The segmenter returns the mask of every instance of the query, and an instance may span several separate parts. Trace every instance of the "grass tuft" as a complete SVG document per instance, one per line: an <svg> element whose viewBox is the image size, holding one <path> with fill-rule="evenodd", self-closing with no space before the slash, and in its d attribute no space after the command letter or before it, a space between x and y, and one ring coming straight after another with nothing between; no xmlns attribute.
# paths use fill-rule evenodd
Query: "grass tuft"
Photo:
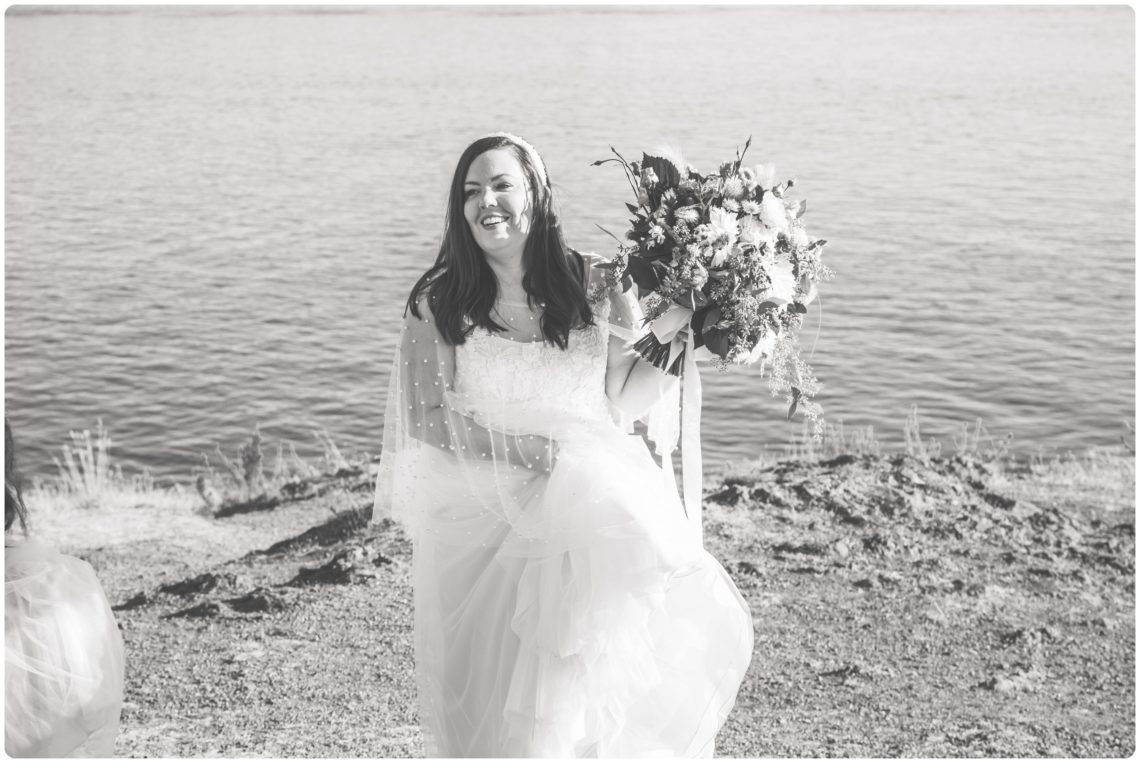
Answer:
<svg viewBox="0 0 1140 763"><path fill-rule="evenodd" d="M234 459L227 457L220 446L216 446L213 454L221 468L215 469L209 453L201 454L203 464L196 468L196 488L205 504L205 508L211 512L256 504L265 507L294 494L306 483L325 475L334 475L363 468L360 463L355 465L345 458L326 430L314 430L313 434L323 451L321 464L313 465L299 457L292 443L278 443L272 469L267 476L259 426L251 432L249 441L241 444Z"/></svg>
<svg viewBox="0 0 1140 763"><path fill-rule="evenodd" d="M789 460L810 462L829 459L840 455L877 456L881 454L882 448L880 443L876 440L872 426L858 427L847 427L841 419L835 424L826 421L818 439L813 436L813 430L806 421L798 441L784 449Z"/></svg>
<svg viewBox="0 0 1140 763"><path fill-rule="evenodd" d="M324 473L334 474L344 470L353 468L349 462L345 459L325 428L320 430L313 430L313 434L324 451L323 458L325 466Z"/></svg>
<svg viewBox="0 0 1140 763"><path fill-rule="evenodd" d="M917 405L913 405L911 411L904 422L903 430L906 450L907 454L924 462L928 462L941 455L942 443L935 438L930 438L926 443L922 440L919 421Z"/></svg>
<svg viewBox="0 0 1140 763"><path fill-rule="evenodd" d="M964 421L960 425L960 429L953 439L957 455L972 457L988 462L1000 461L1008 457L1013 438L1012 433L1008 433L1005 437L999 439L991 436L983 425L982 420L978 417L972 430Z"/></svg>
<svg viewBox="0 0 1140 763"><path fill-rule="evenodd" d="M59 473L54 479L35 478L25 497L29 507L30 521L34 526L45 512L53 514L113 507L152 505L181 509L193 507L194 496L180 485L159 486L147 469L138 475L125 476L120 465L112 465L111 453L112 439L100 418L94 433L89 430L69 432L70 442L61 446L63 461L53 457Z"/></svg>
<svg viewBox="0 0 1140 763"><path fill-rule="evenodd" d="M52 457L59 473L61 491L75 495L81 505L96 506L102 496L117 482L122 480L121 469L114 472L110 469L109 451L112 441L101 420L98 419L94 440L89 430L69 431L71 442L62 446L63 464L56 458Z"/></svg>

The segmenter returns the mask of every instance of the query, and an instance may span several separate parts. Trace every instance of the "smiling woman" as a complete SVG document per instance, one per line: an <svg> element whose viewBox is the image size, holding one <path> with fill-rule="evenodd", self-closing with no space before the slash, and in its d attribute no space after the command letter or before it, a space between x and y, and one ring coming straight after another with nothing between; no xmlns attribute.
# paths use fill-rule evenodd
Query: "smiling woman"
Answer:
<svg viewBox="0 0 1140 763"><path fill-rule="evenodd" d="M520 162L510 150L504 148L488 151L478 156L469 168L465 185L464 216L470 226L477 245L488 256L504 265L521 261L521 257L531 225L530 191Z"/></svg>
<svg viewBox="0 0 1140 763"><path fill-rule="evenodd" d="M497 333L507 329L493 314L497 302L522 302L542 308L542 336L564 349L572 326L594 322L586 297L584 258L571 253L563 238L561 227L553 210L550 186L545 165L536 151L524 141L505 134L494 134L475 141L463 152L451 184L443 241L436 263L417 281L406 304L409 311L419 319L421 299L428 299L440 331L450 344L461 344L476 326Z"/></svg>
<svg viewBox="0 0 1140 763"><path fill-rule="evenodd" d="M753 635L749 609L723 568L705 551L668 477L627 425L676 391L676 382L630 351L642 326L636 302L610 283L601 260L569 250L563 240L545 166L533 147L516 136L497 134L477 140L462 154L452 180L447 225L437 260L412 289L391 377L373 521L392 516L407 525L413 539L416 670L427 754L444 757L709 756L750 660Z"/></svg>

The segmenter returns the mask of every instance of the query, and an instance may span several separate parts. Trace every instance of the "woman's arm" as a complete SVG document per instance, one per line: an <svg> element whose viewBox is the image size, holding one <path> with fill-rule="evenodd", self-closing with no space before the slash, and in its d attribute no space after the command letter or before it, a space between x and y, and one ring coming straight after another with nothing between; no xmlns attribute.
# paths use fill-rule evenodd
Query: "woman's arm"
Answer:
<svg viewBox="0 0 1140 763"><path fill-rule="evenodd" d="M640 357L628 340L612 335L609 341L609 351L606 378L606 393L612 403L627 417L640 418L665 394L677 386L679 378L665 373Z"/></svg>
<svg viewBox="0 0 1140 763"><path fill-rule="evenodd" d="M536 435L511 435L482 426L469 416L448 404L447 395L454 383L455 349L440 336L425 299L420 305L421 319L408 314L401 337L400 380L402 409L400 413L405 422L405 430L408 437L463 457L484 460L504 459L513 465L548 473L553 467L556 446L550 439Z"/></svg>
<svg viewBox="0 0 1140 763"><path fill-rule="evenodd" d="M510 435L481 426L470 417L459 413L444 403L436 407L427 407L408 429L409 436L427 444L455 453L460 456L482 460L506 459L510 464L539 472L548 473L552 470L555 458L555 445L553 441L539 435Z"/></svg>
<svg viewBox="0 0 1140 763"><path fill-rule="evenodd" d="M607 318L610 331L606 379L606 395L625 419L642 418L662 396L676 389L679 380L661 371L640 357L632 347L646 330L641 310L633 293L622 290L618 284L608 286L609 312ZM591 284L606 283L607 270L595 267L591 271ZM596 257L590 262L595 265L603 261Z"/></svg>

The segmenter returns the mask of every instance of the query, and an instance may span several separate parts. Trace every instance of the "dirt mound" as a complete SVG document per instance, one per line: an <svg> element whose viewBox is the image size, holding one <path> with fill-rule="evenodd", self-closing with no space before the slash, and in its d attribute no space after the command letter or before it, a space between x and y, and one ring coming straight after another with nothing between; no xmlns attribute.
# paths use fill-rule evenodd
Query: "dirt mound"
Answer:
<svg viewBox="0 0 1140 763"><path fill-rule="evenodd" d="M160 586L158 590L162 593L185 597L208 593L221 586L231 586L236 585L236 578L233 574L227 573L220 575L208 572L174 583Z"/></svg>
<svg viewBox="0 0 1140 763"><path fill-rule="evenodd" d="M332 518L307 530L299 535L274 543L265 549L253 552L262 555L281 555L285 556L309 549L315 546L326 547L339 544L366 531L371 514L371 503L335 514ZM377 531L371 531L370 535L375 535Z"/></svg>
<svg viewBox="0 0 1140 763"><path fill-rule="evenodd" d="M857 556L886 561L905 558L921 569L957 570L948 558L969 558L973 568L980 571L1002 566L1034 578L1055 580L1096 578L1129 584L1134 573L1135 543L1133 522L1107 522L1066 512L1055 506L1040 506L991 490L992 465L962 457L924 461L904 455L883 458L846 456L817 464L784 463L747 480L731 480L706 499L730 507L746 505L793 529L795 538L770 545L769 550L775 559L830 556L847 562ZM950 580L955 590L969 589L971 580Z"/></svg>

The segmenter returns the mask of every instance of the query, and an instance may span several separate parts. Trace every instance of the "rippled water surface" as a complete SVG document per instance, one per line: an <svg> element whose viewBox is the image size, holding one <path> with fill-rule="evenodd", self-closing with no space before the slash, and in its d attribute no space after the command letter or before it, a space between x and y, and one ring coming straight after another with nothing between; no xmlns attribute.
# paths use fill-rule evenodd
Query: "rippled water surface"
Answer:
<svg viewBox="0 0 1140 763"><path fill-rule="evenodd" d="M268 440L291 439L312 453L310 430L324 426L346 449L378 451L387 372L406 290L435 254L450 168L469 139L500 128L526 135L543 152L559 192L568 240L583 250L612 251L596 224L621 231L628 188L616 168L589 166L613 145L629 154L667 144L708 169L753 135L752 159L773 161L809 198L808 227L831 242L826 256L836 272L805 332L830 420L873 425L881 439L897 444L906 412L917 403L927 433L949 441L959 423L981 417L993 434L1012 433L1024 452L1116 444L1135 415L1134 14L1125 7L893 8L389 8L334 10L151 7L45 13L10 10L6 18L5 400L31 471L47 472L68 430L108 422L121 460L171 477L185 475L216 442L231 448L257 422ZM800 434L754 370L705 374L704 452L710 463L778 449Z"/></svg>

